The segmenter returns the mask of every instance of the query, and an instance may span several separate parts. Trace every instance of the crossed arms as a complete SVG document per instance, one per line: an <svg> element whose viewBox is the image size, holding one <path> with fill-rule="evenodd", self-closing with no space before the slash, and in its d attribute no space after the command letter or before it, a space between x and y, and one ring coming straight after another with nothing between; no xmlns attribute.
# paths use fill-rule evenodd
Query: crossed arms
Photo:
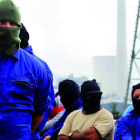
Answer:
<svg viewBox="0 0 140 140"><path fill-rule="evenodd" d="M89 129L79 133L80 132L73 132L71 139L73 140L100 140L101 138L99 134L98 133L95 128L90 128L92 129ZM67 136L63 135L59 135L58 140L70 140L70 138Z"/></svg>

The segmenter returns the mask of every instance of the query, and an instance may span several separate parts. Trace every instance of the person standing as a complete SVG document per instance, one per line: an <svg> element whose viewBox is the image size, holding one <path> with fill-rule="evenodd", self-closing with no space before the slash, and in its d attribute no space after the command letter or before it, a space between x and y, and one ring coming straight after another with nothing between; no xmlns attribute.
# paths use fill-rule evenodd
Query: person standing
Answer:
<svg viewBox="0 0 140 140"><path fill-rule="evenodd" d="M50 93L49 86L50 81L42 64L39 60L35 59L32 55L29 54L19 47L20 41L19 34L21 27L21 16L19 11L17 7L12 0L0 0L0 140L10 140L8 139L15 140L36 140L38 139L33 133L40 123L45 113L48 104L47 99Z"/></svg>
<svg viewBox="0 0 140 140"><path fill-rule="evenodd" d="M20 31L19 38L21 39L20 48L21 48L30 54L36 58L34 59L38 59L43 65L50 82L49 85L49 90L50 90L49 94L47 98L47 102L48 102L46 113L45 113L43 118L41 122L38 126L34 132L34 135L35 133L37 137L40 138L40 135L39 134L42 129L47 121L48 121L48 117L49 118L53 108L55 96L54 92L53 83L53 75L47 63L40 58L34 54L33 49L31 45L29 45L29 34L23 23L21 23L22 26Z"/></svg>

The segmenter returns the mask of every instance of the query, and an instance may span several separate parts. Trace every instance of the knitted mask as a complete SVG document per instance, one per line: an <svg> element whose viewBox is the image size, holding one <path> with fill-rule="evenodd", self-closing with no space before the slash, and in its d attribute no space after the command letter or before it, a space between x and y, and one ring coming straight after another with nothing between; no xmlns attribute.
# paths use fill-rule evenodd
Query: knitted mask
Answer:
<svg viewBox="0 0 140 140"><path fill-rule="evenodd" d="M94 78L93 80L89 80L84 82L81 86L81 99L83 103L83 109L86 113L87 114L91 114L96 112L100 110L100 103L102 92L101 93L100 88L98 84Z"/></svg>
<svg viewBox="0 0 140 140"><path fill-rule="evenodd" d="M71 80L67 79L62 81L59 83L59 90L58 92L60 96L60 100L64 106L67 111L68 111L68 109L78 98L79 100L80 94L80 92L79 85L75 82Z"/></svg>
<svg viewBox="0 0 140 140"><path fill-rule="evenodd" d="M29 42L29 34L27 30L23 24L21 22L22 27L20 31L20 32L19 36L21 40L20 47L20 48L24 49L24 48L28 47L29 43L28 40Z"/></svg>
<svg viewBox="0 0 140 140"><path fill-rule="evenodd" d="M21 26L21 22L20 21L21 19L19 11L15 4L10 0L0 0L0 21L5 21L6 23L6 21L14 23L18 25L18 27L17 28L7 27L0 27L0 54L3 55L11 55L15 53L19 48L19 45L18 45L20 42L19 34Z"/></svg>
<svg viewBox="0 0 140 140"><path fill-rule="evenodd" d="M135 90L140 89L140 83L138 84L133 86L132 89L132 102L134 109L136 113L140 113L140 100L135 100L133 97L133 93L134 95Z"/></svg>

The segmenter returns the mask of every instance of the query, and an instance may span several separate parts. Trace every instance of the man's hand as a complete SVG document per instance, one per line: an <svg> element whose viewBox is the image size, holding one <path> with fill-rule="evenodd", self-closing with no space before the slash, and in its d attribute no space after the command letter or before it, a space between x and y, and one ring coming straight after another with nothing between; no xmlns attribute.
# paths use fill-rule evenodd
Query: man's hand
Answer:
<svg viewBox="0 0 140 140"><path fill-rule="evenodd" d="M72 134L71 139L74 140L100 140L101 137L100 136L97 132L95 128L91 128L91 129L86 130L82 132L74 131ZM70 140L68 136L62 135L61 134L58 138L58 140Z"/></svg>
<svg viewBox="0 0 140 140"><path fill-rule="evenodd" d="M33 116L32 120L31 129L33 133L35 130L38 126L43 118L43 116L35 115L37 116Z"/></svg>
<svg viewBox="0 0 140 140"><path fill-rule="evenodd" d="M68 136L62 135L58 136L58 139L56 140L70 140Z"/></svg>
<svg viewBox="0 0 140 140"><path fill-rule="evenodd" d="M50 137L52 136L47 136L42 140L50 140Z"/></svg>
<svg viewBox="0 0 140 140"><path fill-rule="evenodd" d="M76 131L72 133L72 138L71 136L72 140L100 140L100 137L95 128L91 128L93 129L84 130L86 131L80 132Z"/></svg>

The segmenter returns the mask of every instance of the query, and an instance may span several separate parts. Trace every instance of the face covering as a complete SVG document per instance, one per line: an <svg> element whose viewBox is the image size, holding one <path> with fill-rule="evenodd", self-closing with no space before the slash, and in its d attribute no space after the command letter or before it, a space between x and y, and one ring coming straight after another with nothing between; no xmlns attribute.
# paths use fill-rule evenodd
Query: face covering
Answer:
<svg viewBox="0 0 140 140"><path fill-rule="evenodd" d="M71 96L63 96L65 97L61 97L60 100L61 101L63 105L66 110L70 107L73 102L73 98L72 100Z"/></svg>
<svg viewBox="0 0 140 140"><path fill-rule="evenodd" d="M101 96L99 95L100 96L95 96L91 95L93 96L85 95L82 97L81 98L83 102L83 109L86 113L87 114L91 114L96 112L100 110L100 104Z"/></svg>
<svg viewBox="0 0 140 140"><path fill-rule="evenodd" d="M79 99L80 95L79 96L80 92L78 88L74 90L69 93L62 93L60 94L64 96L60 97L60 100L64 106L64 107L68 112L68 108L78 99Z"/></svg>
<svg viewBox="0 0 140 140"><path fill-rule="evenodd" d="M20 28L19 27L17 28L1 27L0 28L0 54L3 55L9 55L13 54L19 49L19 45L16 45L20 43L20 41L19 36L18 38Z"/></svg>
<svg viewBox="0 0 140 140"><path fill-rule="evenodd" d="M0 21L6 21L14 23L18 25L19 26L18 28L6 27L0 27L0 54L3 55L11 55L15 53L19 48L20 38L19 39L19 34L21 26L20 20L21 20L20 14L18 9L14 3L10 0L1 0L0 3Z"/></svg>
<svg viewBox="0 0 140 140"><path fill-rule="evenodd" d="M140 100L137 100L133 98L133 93L134 95L135 90L140 89L140 83L139 83L135 85L133 85L131 94L132 96L132 101L134 109L134 110L136 113L140 113Z"/></svg>
<svg viewBox="0 0 140 140"><path fill-rule="evenodd" d="M20 48L24 49L24 48L28 47L29 43L28 44L29 38L29 34L24 25L22 23L22 28L21 28L19 36L21 40L20 47Z"/></svg>
<svg viewBox="0 0 140 140"><path fill-rule="evenodd" d="M136 113L140 113L140 100L136 100L134 99L132 100L134 109Z"/></svg>

